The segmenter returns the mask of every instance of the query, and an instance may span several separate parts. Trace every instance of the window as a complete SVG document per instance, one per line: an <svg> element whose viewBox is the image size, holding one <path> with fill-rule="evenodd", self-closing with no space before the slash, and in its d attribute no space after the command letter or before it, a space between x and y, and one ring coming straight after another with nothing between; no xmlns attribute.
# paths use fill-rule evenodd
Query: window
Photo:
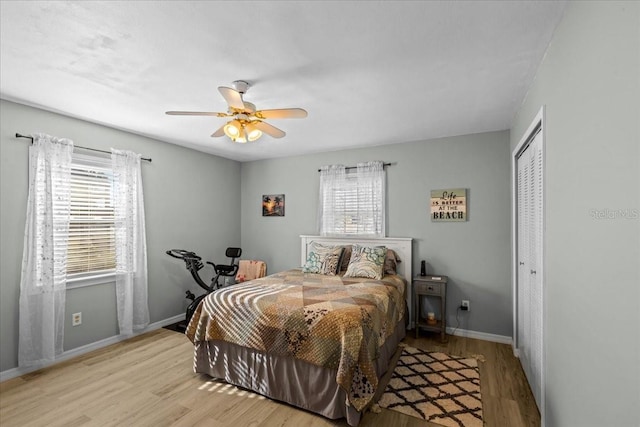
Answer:
<svg viewBox="0 0 640 427"><path fill-rule="evenodd" d="M114 274L115 268L115 239L114 210L111 196L113 176L111 160L107 158L74 154L71 169L70 213L69 233L67 263L67 274L68 282L74 283L85 279L98 277L103 278Z"/></svg>
<svg viewBox="0 0 640 427"><path fill-rule="evenodd" d="M66 288L113 282L115 287L118 326L121 334L127 336L144 329L149 324L146 240L140 163L141 155L129 151L112 149L110 159L73 155L73 141L44 134L33 134L33 144L29 150L29 188L22 268L20 284L20 335L18 357L20 367L31 366L53 360L63 352L65 296Z"/></svg>
<svg viewBox="0 0 640 427"><path fill-rule="evenodd" d="M348 173L343 165L335 165L323 167L321 171L320 184L319 225L321 235L350 235L384 237L385 225L384 221L385 181L385 176L382 162L359 163L355 171Z"/></svg>

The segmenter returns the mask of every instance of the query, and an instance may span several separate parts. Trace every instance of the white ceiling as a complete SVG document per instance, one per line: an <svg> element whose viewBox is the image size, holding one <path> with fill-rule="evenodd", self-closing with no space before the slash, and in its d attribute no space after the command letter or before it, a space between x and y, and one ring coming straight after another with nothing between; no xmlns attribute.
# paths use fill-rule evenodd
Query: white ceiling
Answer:
<svg viewBox="0 0 640 427"><path fill-rule="evenodd" d="M4 1L0 3L0 97L233 159L243 161L428 139L439 137L507 129L528 88L562 14L566 2L548 1L402 1L216 2L194 1L106 1L102 2ZM241 78L253 84L245 97L260 109L299 107L308 110L309 118L269 121L288 133L282 140L264 136L255 143L235 144L225 137L212 139L209 135L224 123L222 118L167 116L165 110L226 111L226 103L216 89ZM26 133L40 130L34 122L34 128L10 130Z"/></svg>

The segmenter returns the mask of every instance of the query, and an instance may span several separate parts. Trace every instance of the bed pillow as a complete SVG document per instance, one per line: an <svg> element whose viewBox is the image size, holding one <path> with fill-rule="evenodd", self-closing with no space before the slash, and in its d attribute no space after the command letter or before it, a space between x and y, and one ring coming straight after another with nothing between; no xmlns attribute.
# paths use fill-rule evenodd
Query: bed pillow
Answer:
<svg viewBox="0 0 640 427"><path fill-rule="evenodd" d="M384 266L384 274L388 274L393 275L397 274L397 264L401 262L401 260L395 251L391 249L387 249Z"/></svg>
<svg viewBox="0 0 640 427"><path fill-rule="evenodd" d="M339 271L343 250L343 246L328 246L313 242L312 242L310 246L306 262L303 268L303 273L311 273L329 275L336 275Z"/></svg>
<svg viewBox="0 0 640 427"><path fill-rule="evenodd" d="M348 267L344 277L360 277L380 280L383 275L383 270L386 252L386 247L382 246L371 247L356 245L352 246L352 253Z"/></svg>

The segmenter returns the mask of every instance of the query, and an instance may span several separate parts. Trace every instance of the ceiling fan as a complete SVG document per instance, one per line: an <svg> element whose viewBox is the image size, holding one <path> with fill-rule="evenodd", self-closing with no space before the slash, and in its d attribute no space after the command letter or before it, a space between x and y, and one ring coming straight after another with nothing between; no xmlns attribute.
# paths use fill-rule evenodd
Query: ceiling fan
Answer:
<svg viewBox="0 0 640 427"><path fill-rule="evenodd" d="M263 120L270 119L301 118L308 117L305 109L297 108L256 110L256 106L252 103L243 100L243 96L251 85L245 81L239 80L232 83L233 88L221 86L217 88L228 104L228 109L226 113L220 112L170 111L165 112L168 115L217 116L231 119L212 134L212 137L228 136L233 142L244 143L257 140L265 133L275 138L281 138L285 136L285 132Z"/></svg>

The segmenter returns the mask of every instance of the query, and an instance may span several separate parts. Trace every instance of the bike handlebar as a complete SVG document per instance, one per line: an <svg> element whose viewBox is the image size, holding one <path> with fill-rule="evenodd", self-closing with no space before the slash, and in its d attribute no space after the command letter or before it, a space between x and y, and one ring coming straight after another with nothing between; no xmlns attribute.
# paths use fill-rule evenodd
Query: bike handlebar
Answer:
<svg viewBox="0 0 640 427"><path fill-rule="evenodd" d="M200 261L201 257L192 252L186 250L178 249L177 249L166 250L166 254L178 259L189 260L196 260Z"/></svg>

